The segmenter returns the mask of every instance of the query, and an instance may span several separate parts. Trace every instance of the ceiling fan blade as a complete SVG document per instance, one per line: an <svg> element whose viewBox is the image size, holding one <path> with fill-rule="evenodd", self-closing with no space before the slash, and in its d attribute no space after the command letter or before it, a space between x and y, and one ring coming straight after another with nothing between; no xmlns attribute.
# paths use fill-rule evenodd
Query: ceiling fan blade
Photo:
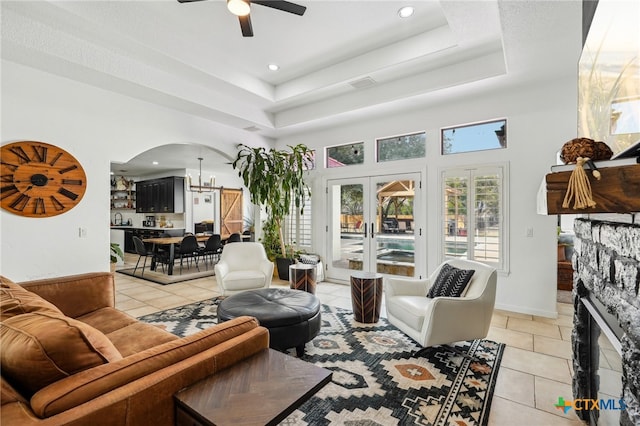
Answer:
<svg viewBox="0 0 640 426"><path fill-rule="evenodd" d="M305 13L307 7L286 1L280 0L267 0L261 1L255 0L251 0L250 3L258 4L264 6L272 8L294 14L301 16Z"/></svg>
<svg viewBox="0 0 640 426"><path fill-rule="evenodd" d="M198 1L206 1L204 0L178 0L179 3L197 2Z"/></svg>
<svg viewBox="0 0 640 426"><path fill-rule="evenodd" d="M238 16L241 28L242 34L245 37L253 37L253 32L250 15L245 15L247 16Z"/></svg>

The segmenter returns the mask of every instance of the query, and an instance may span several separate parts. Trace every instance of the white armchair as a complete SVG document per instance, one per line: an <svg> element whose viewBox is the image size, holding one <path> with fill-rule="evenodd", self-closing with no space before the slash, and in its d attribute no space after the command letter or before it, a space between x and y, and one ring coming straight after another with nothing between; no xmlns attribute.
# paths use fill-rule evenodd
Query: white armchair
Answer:
<svg viewBox="0 0 640 426"><path fill-rule="evenodd" d="M223 295L229 295L248 290L266 288L270 286L273 275L274 264L267 258L266 253L262 244L257 242L234 242L224 245L219 261L215 266L215 274L218 285L221 290Z"/></svg>
<svg viewBox="0 0 640 426"><path fill-rule="evenodd" d="M388 321L421 345L426 347L468 340L485 338L490 326L495 301L497 274L494 268L478 262L461 259L452 259L443 263L425 280L387 278L384 288L386 309ZM441 297L427 298L428 291L445 263L460 269L471 269L476 270L461 297Z"/></svg>

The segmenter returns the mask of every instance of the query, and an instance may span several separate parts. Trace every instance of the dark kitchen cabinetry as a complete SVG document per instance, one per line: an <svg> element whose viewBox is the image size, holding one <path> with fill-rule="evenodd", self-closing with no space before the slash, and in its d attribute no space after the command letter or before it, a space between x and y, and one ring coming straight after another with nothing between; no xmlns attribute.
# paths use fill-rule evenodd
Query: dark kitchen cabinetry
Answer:
<svg viewBox="0 0 640 426"><path fill-rule="evenodd" d="M184 213L184 177L168 177L136 182L137 204L136 213Z"/></svg>
<svg viewBox="0 0 640 426"><path fill-rule="evenodd" d="M136 253L135 246L132 238L134 234L134 230L125 230L124 233L124 251L128 253Z"/></svg>

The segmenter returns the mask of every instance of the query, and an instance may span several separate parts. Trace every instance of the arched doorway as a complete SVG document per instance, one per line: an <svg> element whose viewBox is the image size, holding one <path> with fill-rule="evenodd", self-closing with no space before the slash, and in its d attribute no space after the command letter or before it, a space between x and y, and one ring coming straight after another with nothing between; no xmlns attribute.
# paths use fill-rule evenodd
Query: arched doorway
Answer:
<svg viewBox="0 0 640 426"><path fill-rule="evenodd" d="M110 216L112 225L123 227L124 232L140 229L144 230L159 229L181 235L185 232L198 232L195 225L203 223L208 226L204 230L222 234L227 227L222 223L224 219L242 224L243 213L243 200L235 201L233 215L223 210L225 197L220 195L222 189L241 191L241 182L229 164L232 160L232 156L216 148L195 144L169 144L155 147L137 155L126 162L111 162L111 205ZM142 200L137 198L136 183L152 181L156 179L174 177L176 189L182 194L180 200L176 199L176 206L182 206L169 211L143 212L136 208L136 203ZM126 250L126 235L119 234L114 237ZM189 186L189 176L194 187ZM112 242L114 238L112 226Z"/></svg>

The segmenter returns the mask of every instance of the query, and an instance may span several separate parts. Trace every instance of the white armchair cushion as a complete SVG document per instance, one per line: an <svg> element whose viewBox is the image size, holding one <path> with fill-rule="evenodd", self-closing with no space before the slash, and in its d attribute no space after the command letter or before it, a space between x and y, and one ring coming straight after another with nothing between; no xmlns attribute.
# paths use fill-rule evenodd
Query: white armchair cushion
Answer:
<svg viewBox="0 0 640 426"><path fill-rule="evenodd" d="M265 276L263 272L259 271L234 271L224 275L224 284L226 289L231 290L245 290L249 289L262 288L265 283Z"/></svg>
<svg viewBox="0 0 640 426"><path fill-rule="evenodd" d="M423 296L397 296L386 300L385 304L388 312L392 312L395 317L414 330L419 333L423 326L428 306L432 301Z"/></svg>

